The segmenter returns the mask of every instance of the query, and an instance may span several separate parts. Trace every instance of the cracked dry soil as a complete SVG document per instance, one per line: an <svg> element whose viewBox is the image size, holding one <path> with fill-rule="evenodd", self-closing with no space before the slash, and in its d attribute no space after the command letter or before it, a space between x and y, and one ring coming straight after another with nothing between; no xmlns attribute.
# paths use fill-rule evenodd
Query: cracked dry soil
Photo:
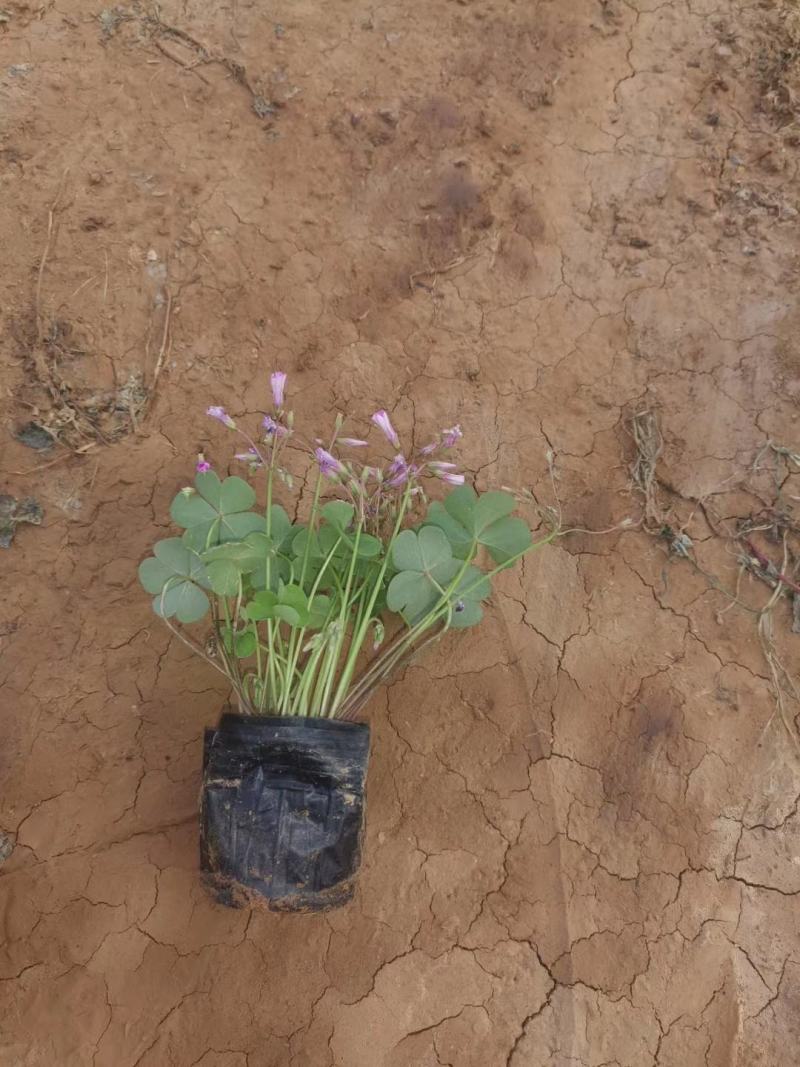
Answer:
<svg viewBox="0 0 800 1067"><path fill-rule="evenodd" d="M200 414L210 401L253 414L264 404L268 369L288 369L296 405L311 425L341 409L362 420L384 402L406 432L462 421L467 465L481 484L527 484L548 496L545 449L553 447L568 523L598 529L639 513L628 487L626 413L646 406L659 412L666 444L662 472L676 492L732 522L759 505L734 479L767 439L798 446L796 128L771 110L762 78L779 7L718 0L548 0L407 4L166 0L159 9L7 0L1 28L4 424L61 413L60 436L82 452L65 459L4 440L4 484L46 507L44 526L22 528L6 554L0 622L2 721L0 827L16 844L0 870L0 1064L19 1067L794 1067L800 1035L800 766L776 710L752 621L724 600L639 528L602 537L571 535L503 583L481 632L437 648L369 707L374 734L363 872L353 905L323 916L236 912L212 904L198 884L196 820L202 729L216 720L225 692L152 618L134 575L198 449L222 465L229 446ZM69 412L132 380L155 388L148 407L120 404L128 435L96 444ZM696 507L687 528L704 560L732 584L737 564ZM775 621L787 662L797 657L786 616Z"/></svg>

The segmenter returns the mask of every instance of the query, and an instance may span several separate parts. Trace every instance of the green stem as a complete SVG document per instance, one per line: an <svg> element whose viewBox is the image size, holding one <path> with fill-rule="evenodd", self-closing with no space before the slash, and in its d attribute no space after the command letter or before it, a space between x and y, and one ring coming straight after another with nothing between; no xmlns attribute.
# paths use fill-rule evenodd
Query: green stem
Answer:
<svg viewBox="0 0 800 1067"><path fill-rule="evenodd" d="M331 704L329 715L334 716L347 691L354 672L360 650L366 637L373 610L378 597L391 556L393 543L398 534L407 509L410 496L410 485L404 490L393 531L388 543L381 567L374 584L371 597L360 622L354 631L348 656L341 674L339 684Z"/></svg>
<svg viewBox="0 0 800 1067"><path fill-rule="evenodd" d="M382 671L374 679L371 683L362 685L360 681L350 692L340 708L339 717L344 718L353 718L364 704L369 700L375 688L379 685L406 659L410 659L421 652L425 648L441 639L447 628L443 627L428 637L418 645L405 648L398 647L394 651L393 656L387 658Z"/></svg>
<svg viewBox="0 0 800 1067"><path fill-rule="evenodd" d="M269 685L263 679L260 712L263 712L269 694L277 709L277 683L275 665L275 644L272 620L267 620L267 653L268 659L267 666ZM272 505L274 466L276 450L273 444L270 456L270 463L267 473L267 486L265 524L267 537L270 541L265 566L265 586L266 590L271 590L271 570L272 556L271 549Z"/></svg>
<svg viewBox="0 0 800 1067"><path fill-rule="evenodd" d="M321 714L331 714L328 703L335 679L336 672L347 635L347 618L350 605L350 596L358 555L358 551L362 529L362 521L359 520L355 533L351 558L342 603L339 621L340 628L335 640L335 653L330 662L328 675L322 697Z"/></svg>
<svg viewBox="0 0 800 1067"><path fill-rule="evenodd" d="M311 508L307 530L307 535L302 560L299 581L299 586L303 590L310 554L311 543L314 531L314 527L323 480L322 473L318 472ZM289 642L288 659L291 670L296 664L305 634L305 627L301 631L293 630ZM291 700L291 686L286 686L284 694L284 699L281 714L288 714ZM309 598L309 604L314 594L313 590Z"/></svg>
<svg viewBox="0 0 800 1067"><path fill-rule="evenodd" d="M231 653L229 654L222 641L221 651L232 681L234 687L237 693L241 696L245 695L239 670L234 645L234 632L227 597L218 597L219 602L223 605L223 610L227 627L231 637Z"/></svg>
<svg viewBox="0 0 800 1067"><path fill-rule="evenodd" d="M297 661L301 653L307 630L307 626L299 630L294 629L292 633L292 642L297 638L293 654L291 644L288 664L290 672L295 672L297 665ZM341 541L341 536L336 542L325 559L319 573L316 578L308 597L310 606L323 577ZM288 714L291 706L291 690L287 687L282 714Z"/></svg>
<svg viewBox="0 0 800 1067"><path fill-rule="evenodd" d="M398 644L393 644L364 672L353 689L335 710L338 715L340 708L347 708L347 714L352 713L354 703L358 702L359 695L379 684L404 656L415 653L413 645L429 629L451 613L450 598L471 562L477 547L477 540L473 545L462 566L440 598L427 614L413 626ZM559 534L555 529L546 537L532 544L488 572L484 573L472 584L461 592L466 595L486 580L509 568L524 555L550 542ZM449 625L449 620L436 637L441 637Z"/></svg>

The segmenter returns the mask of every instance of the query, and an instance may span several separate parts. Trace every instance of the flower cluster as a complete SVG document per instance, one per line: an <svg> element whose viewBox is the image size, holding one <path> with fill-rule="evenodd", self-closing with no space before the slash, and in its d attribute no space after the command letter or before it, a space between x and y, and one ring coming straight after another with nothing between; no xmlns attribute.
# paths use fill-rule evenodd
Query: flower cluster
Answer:
<svg viewBox="0 0 800 1067"><path fill-rule="evenodd" d="M420 479L426 476L438 479L452 486L464 485L465 478L455 463L431 457L453 448L463 436L460 424L441 430L436 439L407 456L402 447L400 438L387 411L381 408L371 416L371 420L397 452L385 467L375 467L342 460L335 452L341 447L359 449L369 445L364 439L339 435L343 418L337 418L336 429L327 447L319 438L310 448L322 476L341 483L352 493L365 497L369 483L377 486L380 494L386 490L418 492ZM264 432L263 445L272 450L293 433L293 415L285 410L285 390L287 375L283 372L273 372L270 379L274 413L265 415L261 424ZM256 467L271 465L258 444L240 428L223 407L214 405L207 409L207 414L229 428L236 430L248 441L247 451L236 454L235 458ZM212 468L201 453L198 457L197 472L206 472Z"/></svg>
<svg viewBox="0 0 800 1067"><path fill-rule="evenodd" d="M528 523L512 515L516 500L507 492L475 493L450 455L463 436L460 425L445 427L424 447L411 446L397 431L387 410L376 410L370 421L381 434L385 460L360 462L368 441L345 435L344 416L338 415L327 438L305 436L286 400L286 374L277 371L269 378L273 405L252 434L221 406L209 406L207 414L243 440L236 455L264 484L263 500L245 477L219 477L204 454L198 453L194 485L181 488L171 503L170 516L183 532L159 542L138 570L143 587L153 596L153 610L198 653L229 679L243 713L352 718L391 673L450 629L465 629L480 623L493 577L556 535L557 528L534 544ZM294 485L291 467L304 453L315 476L307 499L296 500L292 515L275 497L276 479L291 493ZM215 631L213 651L182 634L170 620L194 625L210 614ZM434 478L447 484L437 500L427 500L426 481Z"/></svg>

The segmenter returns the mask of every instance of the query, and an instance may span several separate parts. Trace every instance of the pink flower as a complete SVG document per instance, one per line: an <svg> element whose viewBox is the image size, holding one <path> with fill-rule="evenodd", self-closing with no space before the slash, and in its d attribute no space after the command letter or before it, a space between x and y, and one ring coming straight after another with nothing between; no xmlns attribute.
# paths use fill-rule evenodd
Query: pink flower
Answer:
<svg viewBox="0 0 800 1067"><path fill-rule="evenodd" d="M465 484L465 476L462 474L456 474L448 472L442 472L439 476L442 480L451 485L458 486Z"/></svg>
<svg viewBox="0 0 800 1067"><path fill-rule="evenodd" d="M336 478L347 472L342 463L328 451L319 446L315 451L315 456L322 474L332 478Z"/></svg>
<svg viewBox="0 0 800 1067"><path fill-rule="evenodd" d="M226 412L224 408L220 406L211 406L207 409L206 414L219 421L229 428L235 428L235 422Z"/></svg>
<svg viewBox="0 0 800 1067"><path fill-rule="evenodd" d="M262 421L262 425L268 435L275 435L280 437L287 436L288 432L287 428L268 415L266 415Z"/></svg>
<svg viewBox="0 0 800 1067"><path fill-rule="evenodd" d="M458 466L454 463L441 461L430 461L428 464L429 469L435 476L439 476L443 472L456 470Z"/></svg>
<svg viewBox="0 0 800 1067"><path fill-rule="evenodd" d="M451 448L463 437L463 433L459 424L457 424L451 428L442 430L442 445L446 448Z"/></svg>
<svg viewBox="0 0 800 1067"><path fill-rule="evenodd" d="M196 465L196 473L205 473L211 470L211 464L207 461L202 453L199 453Z"/></svg>
<svg viewBox="0 0 800 1067"><path fill-rule="evenodd" d="M338 438L337 443L349 447L366 447L369 443L365 440L347 437Z"/></svg>
<svg viewBox="0 0 800 1067"><path fill-rule="evenodd" d="M371 420L384 434L389 441L394 447L399 448L400 444L399 438L390 420L388 413L384 410L380 410L372 415Z"/></svg>
<svg viewBox="0 0 800 1067"><path fill-rule="evenodd" d="M244 453L235 454L234 458L241 461L257 465L261 465L261 458L258 452L255 448L251 447Z"/></svg>
<svg viewBox="0 0 800 1067"><path fill-rule="evenodd" d="M284 403L284 390L287 377L286 373L277 371L272 373L270 379L274 406L278 409L282 408Z"/></svg>
<svg viewBox="0 0 800 1067"><path fill-rule="evenodd" d="M440 443L438 441L434 441L424 446L419 450L422 455L428 455L432 454L440 447Z"/></svg>
<svg viewBox="0 0 800 1067"><path fill-rule="evenodd" d="M404 456L397 454L388 469L388 474L387 485L392 488L398 488L407 482L409 478L417 474L419 468L413 465L409 465Z"/></svg>

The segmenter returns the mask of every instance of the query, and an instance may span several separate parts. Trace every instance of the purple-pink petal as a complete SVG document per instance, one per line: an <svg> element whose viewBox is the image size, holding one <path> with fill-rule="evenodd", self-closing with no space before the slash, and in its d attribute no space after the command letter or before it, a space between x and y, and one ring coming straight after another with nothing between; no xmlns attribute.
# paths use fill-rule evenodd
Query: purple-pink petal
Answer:
<svg viewBox="0 0 800 1067"><path fill-rule="evenodd" d="M229 416L223 407L214 405L207 409L206 414L222 423L229 428L235 428L235 421Z"/></svg>
<svg viewBox="0 0 800 1067"><path fill-rule="evenodd" d="M396 448L400 448L400 440L392 424L388 414L385 410L381 409L372 415L371 420L384 434L391 444Z"/></svg>
<svg viewBox="0 0 800 1067"><path fill-rule="evenodd" d="M337 443L349 447L366 447L369 443L365 440L347 437L341 437L337 439Z"/></svg>
<svg viewBox="0 0 800 1067"><path fill-rule="evenodd" d="M315 451L315 456L319 466L320 471L323 475L334 478L345 472L345 469L341 462L328 451L322 447L318 447Z"/></svg>
<svg viewBox="0 0 800 1067"><path fill-rule="evenodd" d="M452 447L464 436L459 423L454 426L442 431L442 443L444 447L448 448Z"/></svg>
<svg viewBox="0 0 800 1067"><path fill-rule="evenodd" d="M456 474L448 472L442 472L440 475L441 479L449 484L456 486L464 485L465 481L465 476L462 474Z"/></svg>
<svg viewBox="0 0 800 1067"><path fill-rule="evenodd" d="M288 432L287 428L267 414L262 421L262 425L268 435L275 435L280 437L287 436Z"/></svg>
<svg viewBox="0 0 800 1067"><path fill-rule="evenodd" d="M241 461L253 464L260 464L261 458L258 452L255 448L251 447L244 453L239 453L235 454L234 458Z"/></svg>
<svg viewBox="0 0 800 1067"><path fill-rule="evenodd" d="M420 470L417 466L408 464L404 456L398 454L394 459L390 465L387 472L390 476L387 480L387 485L392 488L396 488L406 483L412 477L416 475Z"/></svg>
<svg viewBox="0 0 800 1067"><path fill-rule="evenodd" d="M287 377L286 373L277 371L272 373L270 379L274 405L278 409L282 408L284 403L284 395L285 385Z"/></svg>

